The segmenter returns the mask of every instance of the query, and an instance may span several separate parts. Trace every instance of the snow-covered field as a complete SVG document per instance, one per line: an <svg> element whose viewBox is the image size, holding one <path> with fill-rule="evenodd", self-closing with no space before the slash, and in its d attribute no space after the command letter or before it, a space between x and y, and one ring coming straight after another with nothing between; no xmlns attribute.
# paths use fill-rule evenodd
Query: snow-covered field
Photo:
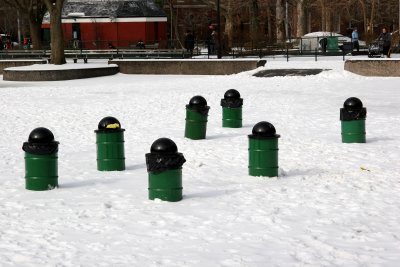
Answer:
<svg viewBox="0 0 400 267"><path fill-rule="evenodd" d="M265 68L317 68L332 69L315 76L262 78L251 77L254 71L228 76L172 76L118 75L92 79L56 82L0 82L0 106L3 111L0 145L0 266L280 266L400 266L400 78L379 78L358 76L344 71L342 58L314 61L309 58L291 60L269 59ZM174 203L148 200L145 158L153 141L161 137L172 138L187 160L183 167L184 200ZM59 189L36 193L24 189L24 154L21 148L32 129L40 126L50 128L59 142ZM248 177L248 135L255 123L265 120L273 123L279 135L279 152L280 178ZM126 172L97 172L96 166L95 128L104 116L116 116L125 130ZM367 108L367 144L341 144L339 110L345 100L352 96L359 97ZM204 96L210 106L207 140L194 141L183 138L185 122L185 105L196 94ZM244 127L240 129L222 129L220 100L226 90L236 88L244 99Z"/></svg>

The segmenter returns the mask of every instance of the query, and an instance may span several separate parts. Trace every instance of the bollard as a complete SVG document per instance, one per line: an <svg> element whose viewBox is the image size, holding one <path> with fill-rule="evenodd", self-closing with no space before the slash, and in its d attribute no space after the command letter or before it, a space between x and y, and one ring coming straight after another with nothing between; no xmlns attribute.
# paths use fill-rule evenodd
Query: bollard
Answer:
<svg viewBox="0 0 400 267"><path fill-rule="evenodd" d="M274 177L278 176L278 139L280 136L276 134L276 131L274 127L271 123L263 121L258 123L253 127L252 131L252 135L249 135L249 175L254 176L261 176Z"/></svg>
<svg viewBox="0 0 400 267"><path fill-rule="evenodd" d="M230 89L224 93L224 99L221 99L221 104L223 113L222 120L222 125L223 127L232 128L241 128L242 126L242 112L243 100L244 99L240 98L240 94L237 90L233 89Z"/></svg>
<svg viewBox="0 0 400 267"><path fill-rule="evenodd" d="M182 153L178 153L176 144L171 140L167 138L160 138L153 143L151 147L151 153L145 154L148 173L149 193L149 200L160 199L165 201L174 202L182 200L182 166L186 161Z"/></svg>
<svg viewBox="0 0 400 267"><path fill-rule="evenodd" d="M343 106L340 110L341 129L342 143L365 143L366 141L365 121L367 112L362 103L361 100L355 97L350 97L345 101Z"/></svg>
<svg viewBox="0 0 400 267"><path fill-rule="evenodd" d="M120 123L116 118L112 117L105 117L99 122L98 126L98 130L95 130L96 135L97 155L97 169L100 171L120 171L125 170L124 142L124 129L122 129Z"/></svg>
<svg viewBox="0 0 400 267"><path fill-rule="evenodd" d="M59 142L55 141L53 133L46 128L40 127L33 130L29 135L28 142L24 142L22 148L25 152L25 188L29 190L38 191L51 190L58 186L58 154L57 156Z"/></svg>
<svg viewBox="0 0 400 267"><path fill-rule="evenodd" d="M186 120L185 133L185 137L194 140L205 139L206 135L207 122L208 112L210 108L207 104L207 101L201 96L194 96L190 101L188 105L186 105Z"/></svg>

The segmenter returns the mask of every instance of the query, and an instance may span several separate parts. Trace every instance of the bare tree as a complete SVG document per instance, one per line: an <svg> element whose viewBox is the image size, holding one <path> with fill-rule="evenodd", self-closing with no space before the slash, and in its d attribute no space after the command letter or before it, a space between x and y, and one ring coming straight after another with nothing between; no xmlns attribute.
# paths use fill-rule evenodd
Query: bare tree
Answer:
<svg viewBox="0 0 400 267"><path fill-rule="evenodd" d="M221 15L225 20L225 24L224 37L226 45L229 49L233 45L234 29L235 20L238 14L240 14L249 7L252 12L258 12L258 0L245 0L241 1L233 0L220 0L220 5ZM217 9L217 5L216 0L202 0L202 2L210 6L215 10ZM257 25L254 20L252 26ZM259 18L253 18L256 20Z"/></svg>
<svg viewBox="0 0 400 267"><path fill-rule="evenodd" d="M364 33L373 31L374 25L384 24L390 26L399 19L399 0L337 0L333 1L325 0L244 0L240 1L234 0L220 0L221 14L225 21L225 37L229 46L233 44L234 33L237 28L243 29L244 25L250 25L249 31L251 39L256 42L261 33L259 29L261 24L265 23L264 29L265 37L271 40L275 37L277 42L282 42L289 36L285 36L284 24L285 20L285 4L288 3L289 16L286 22L290 25L291 33L299 37L303 36L307 32L307 28L311 32L312 28L322 31L332 31L341 32L343 28L342 25L346 25L346 28L351 27L355 21L359 25L360 31L363 27ZM216 0L199 0L216 11Z"/></svg>
<svg viewBox="0 0 400 267"><path fill-rule="evenodd" d="M320 7L321 13L321 27L322 31L326 31L326 5L325 0L319 0Z"/></svg>
<svg viewBox="0 0 400 267"><path fill-rule="evenodd" d="M41 28L43 17L46 12L46 8L44 4L43 0L3 0L4 3L9 6L18 9L21 13L27 17L29 22L30 34L32 41L33 49L42 49L41 34Z"/></svg>
<svg viewBox="0 0 400 267"><path fill-rule="evenodd" d="M265 23L267 23L267 26L265 28L267 35L268 39L271 40L273 35L273 29L272 31L273 26L273 22L272 15L273 12L271 10L270 2L267 2L266 9L266 16Z"/></svg>
<svg viewBox="0 0 400 267"><path fill-rule="evenodd" d="M175 20L173 19L174 15L174 10L173 1L171 0L167 0L168 6L169 6L170 14L170 40L171 44L170 42L171 47L176 47L173 44L174 34L173 36L173 32L174 26L173 28L173 23Z"/></svg>
<svg viewBox="0 0 400 267"><path fill-rule="evenodd" d="M297 38L303 36L306 32L306 23L305 6L306 0L296 0L297 21L296 34Z"/></svg>
<svg viewBox="0 0 400 267"><path fill-rule="evenodd" d="M18 31L18 30L15 24L16 24L13 20L15 17L17 12L16 12L15 8L9 6L2 0L0 0L0 33L4 33L11 34Z"/></svg>
<svg viewBox="0 0 400 267"><path fill-rule="evenodd" d="M284 4L284 0L276 0L276 36L277 42L283 42L285 41L284 28L284 21L285 15Z"/></svg>
<svg viewBox="0 0 400 267"><path fill-rule="evenodd" d="M358 13L361 11L361 16L362 16L361 20L363 23L363 27L364 33L366 32L367 28L367 21L366 4L364 0L347 0L346 3L345 7L346 13L346 18L348 22L349 27L352 27L352 22L354 21L358 21L359 17Z"/></svg>
<svg viewBox="0 0 400 267"><path fill-rule="evenodd" d="M376 4L375 6L376 0L372 0L371 3L371 7L370 11L371 9L369 24L370 33L374 32L373 31L373 28L375 16L375 12Z"/></svg>
<svg viewBox="0 0 400 267"><path fill-rule="evenodd" d="M66 0L43 0L48 10L50 15L51 43L51 63L59 65L66 63L64 52L64 40L63 35L62 22L61 18L63 5Z"/></svg>
<svg viewBox="0 0 400 267"><path fill-rule="evenodd" d="M249 4L250 4L250 26L251 26L250 30L251 34L251 38L253 41L253 43L258 44L259 38L259 30L260 18L259 5L258 0L251 0Z"/></svg>
<svg viewBox="0 0 400 267"><path fill-rule="evenodd" d="M363 14L364 30L364 32L367 32L368 27L367 22L367 16L366 7L365 0L359 0L360 6L361 4L361 9Z"/></svg>

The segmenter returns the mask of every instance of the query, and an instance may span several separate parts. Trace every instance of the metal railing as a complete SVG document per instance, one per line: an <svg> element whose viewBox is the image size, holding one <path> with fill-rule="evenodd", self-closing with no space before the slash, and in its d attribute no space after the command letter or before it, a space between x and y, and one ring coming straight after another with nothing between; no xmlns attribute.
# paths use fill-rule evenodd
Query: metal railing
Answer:
<svg viewBox="0 0 400 267"><path fill-rule="evenodd" d="M193 51L187 50L174 40L170 41L158 42L154 41L148 42L143 45L138 45L140 40L130 41L122 41L105 40L101 41L75 42L65 42L65 54L67 58L104 58L108 59L117 58L190 58L194 57L215 58L217 53L218 44L212 44L204 40L196 40ZM237 42L233 44L231 49L226 49L227 45L223 44L221 48L223 57L236 58L260 58L272 56L285 56L288 61L290 57L296 56L312 56L317 60L319 56L345 55L352 52L352 48L351 43L341 41L336 37L314 37L310 38L297 38L281 44L262 42ZM0 50L0 59L35 58L49 58L51 53L50 48L41 50L21 49ZM367 47L360 47L360 53L366 53ZM327 38L325 50L323 47L323 42L320 41ZM118 44L124 46L114 46Z"/></svg>

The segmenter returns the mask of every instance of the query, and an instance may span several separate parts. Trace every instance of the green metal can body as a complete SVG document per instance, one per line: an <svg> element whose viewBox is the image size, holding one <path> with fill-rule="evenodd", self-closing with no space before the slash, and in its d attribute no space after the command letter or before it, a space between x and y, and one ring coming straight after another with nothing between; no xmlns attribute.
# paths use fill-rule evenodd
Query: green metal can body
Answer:
<svg viewBox="0 0 400 267"><path fill-rule="evenodd" d="M222 108L223 112L222 125L223 127L232 128L241 128L242 126L242 108L234 108L224 107Z"/></svg>
<svg viewBox="0 0 400 267"><path fill-rule="evenodd" d="M182 200L182 168L178 168L180 169L175 169L163 171L158 173L150 172L148 173L149 185L149 200L160 199L165 201L174 202Z"/></svg>
<svg viewBox="0 0 400 267"><path fill-rule="evenodd" d="M263 139L249 138L249 175L254 176L261 176L274 177L278 176L278 138L267 139Z"/></svg>
<svg viewBox="0 0 400 267"><path fill-rule="evenodd" d="M185 133L185 137L191 139L195 140L204 139L206 138L207 120L208 115L205 115L199 112L193 110L187 109L186 110L186 118Z"/></svg>
<svg viewBox="0 0 400 267"><path fill-rule="evenodd" d="M51 154L41 155L33 154L25 152L25 188L29 190L38 191L51 190L58 186L58 156L57 152Z"/></svg>
<svg viewBox="0 0 400 267"><path fill-rule="evenodd" d="M365 120L366 119L360 119L356 120L352 120L348 121L342 120L341 123L341 130L342 142L345 143L365 143L366 141Z"/></svg>
<svg viewBox="0 0 400 267"><path fill-rule="evenodd" d="M121 171L125 170L125 164L124 141L124 131L119 131L117 132L96 132L97 158L97 169L100 171Z"/></svg>
<svg viewBox="0 0 400 267"><path fill-rule="evenodd" d="M327 37L327 50L331 51L335 51L339 50L338 41L338 37L334 36L330 37Z"/></svg>

